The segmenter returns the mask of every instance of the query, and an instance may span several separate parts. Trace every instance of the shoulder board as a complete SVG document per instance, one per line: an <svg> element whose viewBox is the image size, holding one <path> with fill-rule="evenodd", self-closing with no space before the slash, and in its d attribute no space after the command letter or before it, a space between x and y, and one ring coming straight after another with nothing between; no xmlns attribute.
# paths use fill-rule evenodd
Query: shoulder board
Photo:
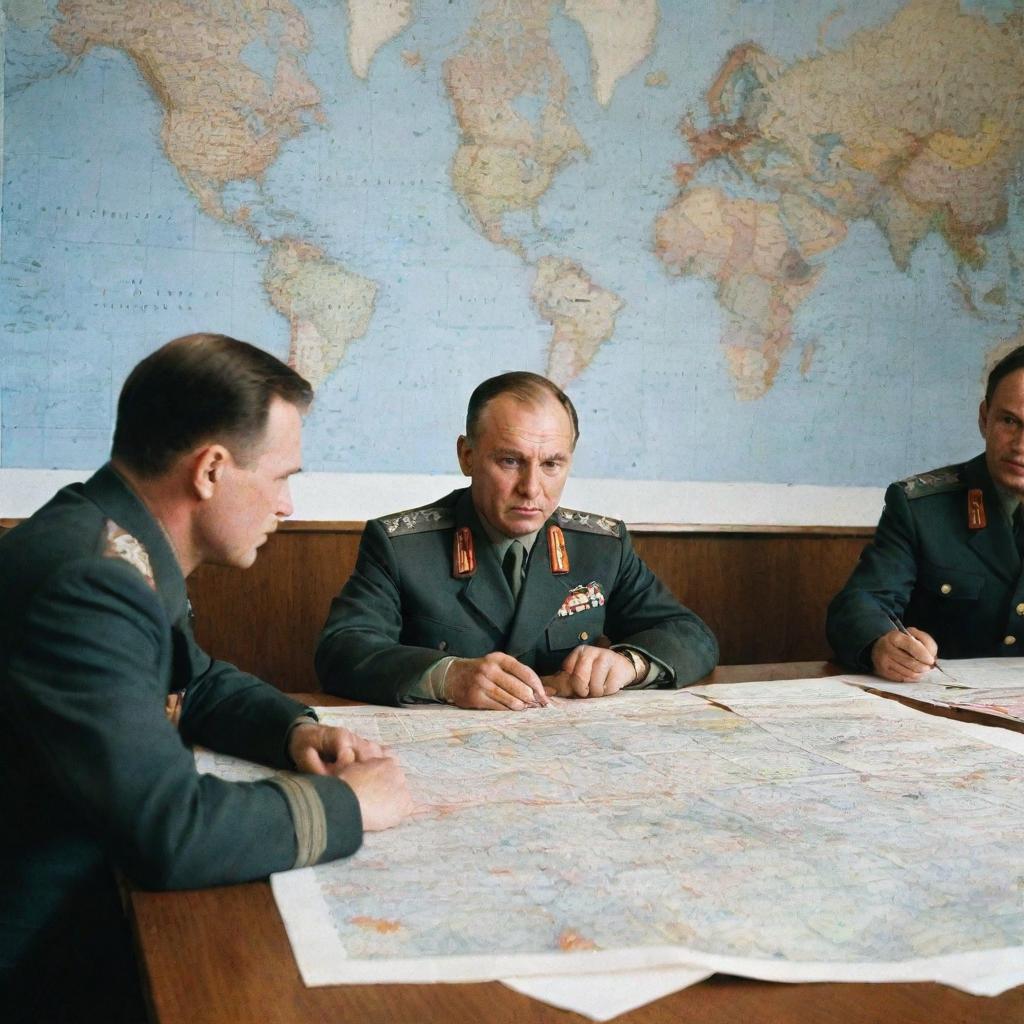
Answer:
<svg viewBox="0 0 1024 1024"><path fill-rule="evenodd" d="M424 506L382 517L378 520L382 525L389 536L398 536L447 529L455 524L454 508L443 506Z"/></svg>
<svg viewBox="0 0 1024 1024"><path fill-rule="evenodd" d="M911 500L935 494L963 489L965 482L963 470L963 464L955 464L912 476L898 482L899 486L905 491L907 498Z"/></svg>
<svg viewBox="0 0 1024 1024"><path fill-rule="evenodd" d="M116 558L128 563L142 575L150 587L155 590L155 581L148 553L142 543L112 520L106 519L104 524L102 556L106 558Z"/></svg>
<svg viewBox="0 0 1024 1024"><path fill-rule="evenodd" d="M556 509L555 516L558 525L563 528L615 537L620 537L620 525L618 521L596 513L584 512L561 507Z"/></svg>

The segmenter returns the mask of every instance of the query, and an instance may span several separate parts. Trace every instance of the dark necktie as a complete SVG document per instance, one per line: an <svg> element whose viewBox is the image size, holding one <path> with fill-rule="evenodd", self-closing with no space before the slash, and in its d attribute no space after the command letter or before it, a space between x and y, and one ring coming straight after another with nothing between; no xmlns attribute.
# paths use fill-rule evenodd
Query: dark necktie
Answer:
<svg viewBox="0 0 1024 1024"><path fill-rule="evenodd" d="M1024 510L1024 505L1019 504L1014 512L1012 519L1013 530L1016 547L1020 556L1024 561Z"/></svg>
<svg viewBox="0 0 1024 1024"><path fill-rule="evenodd" d="M517 602L522 582L522 569L525 552L523 545L519 541L514 541L509 545L502 562L502 569L515 601Z"/></svg>

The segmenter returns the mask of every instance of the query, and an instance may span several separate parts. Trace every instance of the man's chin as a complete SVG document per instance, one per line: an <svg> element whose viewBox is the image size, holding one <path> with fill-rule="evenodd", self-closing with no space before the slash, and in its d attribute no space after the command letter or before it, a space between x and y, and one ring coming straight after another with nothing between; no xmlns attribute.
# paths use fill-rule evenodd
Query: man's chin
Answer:
<svg viewBox="0 0 1024 1024"><path fill-rule="evenodd" d="M1005 490L1024 497L1024 469L1018 469L1014 467L1009 467L1004 464L1000 467L998 475L995 478L996 482Z"/></svg>
<svg viewBox="0 0 1024 1024"><path fill-rule="evenodd" d="M505 517L503 525L503 532L512 537L525 535L536 532L543 524L546 518L542 511L530 515L520 514L511 514Z"/></svg>
<svg viewBox="0 0 1024 1024"><path fill-rule="evenodd" d="M255 547L246 552L231 554L215 560L211 560L211 564L219 565L226 568L243 569L249 569L255 562L258 555L258 551Z"/></svg>

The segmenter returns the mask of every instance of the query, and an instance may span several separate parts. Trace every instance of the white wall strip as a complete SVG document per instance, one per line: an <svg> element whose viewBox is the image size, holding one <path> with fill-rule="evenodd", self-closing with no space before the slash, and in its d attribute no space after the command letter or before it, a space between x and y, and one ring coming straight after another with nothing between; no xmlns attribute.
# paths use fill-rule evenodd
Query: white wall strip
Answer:
<svg viewBox="0 0 1024 1024"><path fill-rule="evenodd" d="M831 487L777 484L570 479L563 496L563 505L621 518L634 525L685 526L875 526L882 507L883 489L872 487ZM304 473L293 481L296 520L359 521L430 502L467 482L460 476ZM0 518L22 518L28 516L64 484L87 478L86 471L0 469Z"/></svg>

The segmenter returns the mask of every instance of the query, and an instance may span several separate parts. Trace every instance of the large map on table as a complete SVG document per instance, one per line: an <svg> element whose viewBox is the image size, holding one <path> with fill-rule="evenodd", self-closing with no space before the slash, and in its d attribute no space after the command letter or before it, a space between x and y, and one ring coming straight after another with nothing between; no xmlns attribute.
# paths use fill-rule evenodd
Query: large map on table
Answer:
<svg viewBox="0 0 1024 1024"><path fill-rule="evenodd" d="M981 978L1008 977L1002 988L1024 980L1024 884L1019 855L1024 836L1024 748L996 728L978 734L834 681L708 687L709 700L695 693L629 694L597 701L562 702L531 713L350 709L326 711L329 719L393 746L407 771L418 809L414 819L389 832L366 835L364 848L352 859L273 877L273 888L304 978L310 984L369 981L469 980L684 964L780 980L887 980L934 978L975 987Z"/></svg>
<svg viewBox="0 0 1024 1024"><path fill-rule="evenodd" d="M1024 337L1024 220L1020 172L1024 145L1024 12L1004 0L877 0L838 7L830 0L709 4L695 0L123 0L6 0L0 388L0 467L93 467L106 454L117 387L132 363L162 340L200 327L236 333L288 357L321 391L307 431L310 469L447 473L466 397L484 375L516 367L545 372L567 387L586 416L578 471L591 477L875 484L973 453L977 388L990 361ZM623 446L622 419L637 428Z"/></svg>

